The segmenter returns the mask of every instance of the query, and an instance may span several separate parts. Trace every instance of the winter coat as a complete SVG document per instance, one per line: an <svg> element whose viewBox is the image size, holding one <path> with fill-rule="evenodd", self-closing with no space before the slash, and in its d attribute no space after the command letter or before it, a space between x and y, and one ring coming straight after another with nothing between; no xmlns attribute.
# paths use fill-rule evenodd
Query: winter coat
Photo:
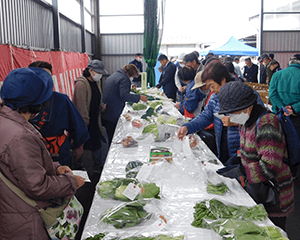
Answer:
<svg viewBox="0 0 300 240"><path fill-rule="evenodd" d="M290 64L287 68L275 73L272 78L272 80L269 86L269 97L272 104L272 112L276 112L282 107L288 106L292 106L295 113L300 113L300 80L299 82L300 76L300 64L294 64Z"/></svg>
<svg viewBox="0 0 300 240"><path fill-rule="evenodd" d="M165 67L163 69L162 76L162 80L159 84L163 87L163 91L164 93L167 97L172 99L175 100L176 98L177 86L176 88L175 79L176 67L173 63L169 61Z"/></svg>
<svg viewBox="0 0 300 240"><path fill-rule="evenodd" d="M75 81L75 87L73 97L73 102L83 118L86 125L87 126L89 125L90 121L89 112L90 114L90 107L92 96L92 91L89 82L88 83L89 80L83 76L79 76ZM101 132L102 136L105 136L105 131L102 125L101 116L101 109L99 111L98 122L99 128ZM100 83L97 82L98 87L102 97L102 91L101 90ZM101 108L102 102L102 98L101 99L100 104L100 108Z"/></svg>
<svg viewBox="0 0 300 240"><path fill-rule="evenodd" d="M134 64L136 66L140 73L144 72L143 71L143 63L138 61L135 59L130 62L128 63L130 64ZM141 80L141 75L140 75L136 78L134 78L133 82L140 82Z"/></svg>
<svg viewBox="0 0 300 240"><path fill-rule="evenodd" d="M194 116L196 116L200 114L202 105L202 100L204 99L205 95L201 93L199 89L198 88L193 90L192 89L193 86L194 88L195 82L194 80L191 80L188 84L186 88L186 92L184 100L180 103L180 110L184 111L183 107L184 105L185 110L191 113L195 112L194 114ZM196 108L198 111L195 111ZM198 110L198 106L199 104L199 108Z"/></svg>
<svg viewBox="0 0 300 240"><path fill-rule="evenodd" d="M5 137L0 137L0 170L4 176L25 193L30 198L36 201L41 208L45 208L56 202L61 202L64 197L69 199L75 194L77 187L76 178L70 173L57 175L56 170L59 164L53 162L49 153L47 150L40 134L22 115L5 106L1 109L0 118L0 135ZM0 179L0 240L35 240L48 239L48 236L44 228L42 219L37 209L32 207L26 203L7 187L8 186Z"/></svg>
<svg viewBox="0 0 300 240"><path fill-rule="evenodd" d="M218 97L216 94L212 94L210 98L208 103L202 113L188 123L184 124L188 129L188 134L195 133L203 130L207 127L212 123L214 123L214 126L216 138L216 143L218 151L218 156L220 159L221 151L220 153L221 145L221 141L223 126L222 120L215 116L214 113L218 113L220 106ZM229 155L231 157L236 153L239 148L240 142L238 127L234 126L235 127L228 127L227 132L227 143Z"/></svg>
<svg viewBox="0 0 300 240"><path fill-rule="evenodd" d="M273 114L266 114L262 116L257 126L257 132L255 132L256 121L261 114L267 110L259 105L254 105L254 106L249 119L244 126L240 128L240 136L241 140L240 149L241 163L245 168L247 180L251 184L263 182L267 180L273 180L273 182L279 189L280 204L266 209L270 217L283 217L288 215L294 208L294 198L293 181L289 167L282 161L283 156L287 158L287 152L284 135L279 119Z"/></svg>
<svg viewBox="0 0 300 240"><path fill-rule="evenodd" d="M57 92L53 92L52 97L48 101L50 106L46 105L40 113L34 118L29 121L33 123L40 129L40 131L44 137L47 138L49 143L54 144L56 143L52 139L57 136L57 137L64 136L65 139L60 147L59 146L58 152L54 152L59 156L53 155L52 157L53 161L59 161L61 165L65 165L70 166L70 160L71 156L70 151L70 139L72 139L73 150L84 144L89 138L89 134L84 121L81 115L73 103L72 103L67 95ZM66 130L68 134L65 133Z"/></svg>
<svg viewBox="0 0 300 240"><path fill-rule="evenodd" d="M114 123L118 123L117 122L122 112L126 102L132 102L137 103L140 99L140 95L130 93L131 85L130 79L126 73L123 69L118 69L116 73L112 74L105 82L104 84L103 97L103 101L106 105L106 110L103 115L103 119Z"/></svg>
<svg viewBox="0 0 300 240"><path fill-rule="evenodd" d="M258 83L258 67L257 65L252 63L252 66L251 64L250 68L246 65L244 68L244 73L243 75L245 79L246 77L246 82L251 82Z"/></svg>

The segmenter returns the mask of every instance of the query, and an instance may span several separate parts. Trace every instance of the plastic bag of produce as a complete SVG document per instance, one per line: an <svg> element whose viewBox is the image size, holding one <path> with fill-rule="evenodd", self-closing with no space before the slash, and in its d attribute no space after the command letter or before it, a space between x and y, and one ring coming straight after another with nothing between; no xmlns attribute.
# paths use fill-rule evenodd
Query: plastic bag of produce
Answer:
<svg viewBox="0 0 300 240"><path fill-rule="evenodd" d="M135 197L133 194L133 196L135 200L139 199L154 198L160 199L160 187L158 186L154 183L149 182L145 182L141 183L134 179L126 178L115 178L112 180L101 181L98 185L97 188L97 192L101 198L107 199L110 198L116 199L117 200L128 201L132 200L130 198L132 195L125 194L132 189L130 188L132 187L137 189ZM127 191L124 193L125 189Z"/></svg>

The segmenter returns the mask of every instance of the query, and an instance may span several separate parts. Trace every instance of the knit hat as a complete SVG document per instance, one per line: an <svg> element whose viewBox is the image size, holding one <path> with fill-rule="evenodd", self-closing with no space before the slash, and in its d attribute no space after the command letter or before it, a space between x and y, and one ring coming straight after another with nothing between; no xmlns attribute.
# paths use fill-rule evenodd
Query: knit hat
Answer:
<svg viewBox="0 0 300 240"><path fill-rule="evenodd" d="M5 103L7 105L14 110L14 107L20 108L29 105L37 105L42 103L49 99L52 95L53 91L53 81L51 75L45 70L41 68L32 67L28 68L22 68L16 69L11 71L4 80L1 90L1 97Z"/></svg>
<svg viewBox="0 0 300 240"><path fill-rule="evenodd" d="M94 71L98 73L105 74L107 74L108 73L104 67L104 64L99 60L95 59L95 60L90 61L87 67L92 69Z"/></svg>
<svg viewBox="0 0 300 240"><path fill-rule="evenodd" d="M219 101L220 105L220 111L217 113L222 114L231 113L245 109L250 106L254 104L257 100L257 96L254 92L252 88L246 84L239 81L232 81L222 86L218 94Z"/></svg>
<svg viewBox="0 0 300 240"><path fill-rule="evenodd" d="M201 79L201 76L203 71L201 71L197 73L195 77L195 83L191 90L193 90L197 88L199 88L207 84L205 83L203 83Z"/></svg>

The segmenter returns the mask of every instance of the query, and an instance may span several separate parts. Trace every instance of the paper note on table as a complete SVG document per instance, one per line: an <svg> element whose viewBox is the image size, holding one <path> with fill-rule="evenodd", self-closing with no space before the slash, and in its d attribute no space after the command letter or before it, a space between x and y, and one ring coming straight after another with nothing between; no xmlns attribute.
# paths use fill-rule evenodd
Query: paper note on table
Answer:
<svg viewBox="0 0 300 240"><path fill-rule="evenodd" d="M140 182L147 180L147 179L149 176L154 166L152 163L147 163L149 164L143 164L143 165L139 171L136 177Z"/></svg>
<svg viewBox="0 0 300 240"><path fill-rule="evenodd" d="M140 188L136 185L132 183L129 183L129 184L125 190L124 190L122 194L128 198L133 201L136 197L141 191L141 188Z"/></svg>
<svg viewBox="0 0 300 240"><path fill-rule="evenodd" d="M91 182L86 171L76 170L72 170L73 174L76 175L80 176L81 177L85 178L85 182Z"/></svg>

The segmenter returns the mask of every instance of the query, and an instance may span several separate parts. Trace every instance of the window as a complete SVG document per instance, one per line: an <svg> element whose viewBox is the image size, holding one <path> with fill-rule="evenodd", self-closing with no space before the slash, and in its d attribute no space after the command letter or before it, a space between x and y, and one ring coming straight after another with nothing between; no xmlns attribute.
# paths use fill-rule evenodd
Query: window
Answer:
<svg viewBox="0 0 300 240"><path fill-rule="evenodd" d="M81 20L80 19L80 4L75 0L58 0L58 8L60 12L75 22L80 24Z"/></svg>

